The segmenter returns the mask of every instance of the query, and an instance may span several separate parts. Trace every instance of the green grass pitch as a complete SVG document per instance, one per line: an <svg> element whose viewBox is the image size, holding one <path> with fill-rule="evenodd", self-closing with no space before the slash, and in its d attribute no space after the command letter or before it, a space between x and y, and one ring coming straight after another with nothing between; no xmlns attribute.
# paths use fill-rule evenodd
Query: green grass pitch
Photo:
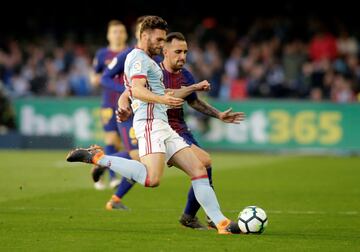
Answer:
<svg viewBox="0 0 360 252"><path fill-rule="evenodd" d="M104 207L111 194L111 189L99 192L93 189L89 173L90 165L64 162L66 152L22 151L0 151L0 251L195 251L360 251L360 157L343 157L245 154L235 153L212 153L214 185L223 211L228 217L234 219L242 208L249 205L258 205L267 211L269 224L263 235L217 235L215 231L196 231L180 227L178 220L185 204L190 181L183 173L173 168L167 168L161 186L155 189L145 189L138 185L124 198L124 202L132 211L108 212ZM201 210L199 217L204 221L204 214Z"/></svg>

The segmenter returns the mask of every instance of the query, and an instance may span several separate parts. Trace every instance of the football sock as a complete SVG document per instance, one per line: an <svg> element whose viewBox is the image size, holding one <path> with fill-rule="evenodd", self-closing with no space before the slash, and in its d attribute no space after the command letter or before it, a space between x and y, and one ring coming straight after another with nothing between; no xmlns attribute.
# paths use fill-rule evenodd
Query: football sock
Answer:
<svg viewBox="0 0 360 252"><path fill-rule="evenodd" d="M133 181L127 178L123 177L120 184L119 185L115 194L117 197L122 198L123 198L128 191L135 185L135 181Z"/></svg>
<svg viewBox="0 0 360 252"><path fill-rule="evenodd" d="M222 213L220 210L220 207L216 196L214 190L211 188L208 177L200 176L202 177L192 178L192 184L197 201L198 201L206 213L210 218L216 225L225 220L226 218Z"/></svg>
<svg viewBox="0 0 360 252"><path fill-rule="evenodd" d="M189 189L187 201L184 213L193 217L195 217L197 213L200 208L200 205L196 199L192 185L190 189ZM206 168L208 176L210 186L213 187L212 182L212 174L211 167Z"/></svg>
<svg viewBox="0 0 360 252"><path fill-rule="evenodd" d="M117 152L117 151L114 145L106 145L104 148L104 150L105 154L110 155L111 155ZM116 174L114 173L115 172L109 169L109 174L110 180L116 178Z"/></svg>
<svg viewBox="0 0 360 252"><path fill-rule="evenodd" d="M120 184L119 185L115 194L117 197L122 198L123 198L126 193L132 188L135 183L135 182L131 180L124 177L123 177ZM130 160L131 158L127 151L121 151L123 152L118 152L112 155L115 156L125 158Z"/></svg>
<svg viewBox="0 0 360 252"><path fill-rule="evenodd" d="M147 176L147 172L146 168L141 162L134 160L130 160L125 158L105 155L104 155L99 159L95 162L99 165L105 166L127 178L135 181L143 185L148 186Z"/></svg>

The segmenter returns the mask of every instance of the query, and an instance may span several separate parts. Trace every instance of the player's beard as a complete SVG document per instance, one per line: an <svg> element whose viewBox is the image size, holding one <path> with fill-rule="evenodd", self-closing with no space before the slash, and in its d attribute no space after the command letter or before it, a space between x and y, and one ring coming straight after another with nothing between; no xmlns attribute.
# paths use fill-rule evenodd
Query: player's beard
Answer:
<svg viewBox="0 0 360 252"><path fill-rule="evenodd" d="M172 69L176 71L178 71L183 68L183 67L185 64L185 62L183 61L177 61L173 64L172 65Z"/></svg>
<svg viewBox="0 0 360 252"><path fill-rule="evenodd" d="M161 54L161 49L163 48L155 47L154 44L150 41L152 40L148 39L147 48L148 46L148 51L151 56L153 56Z"/></svg>
<svg viewBox="0 0 360 252"><path fill-rule="evenodd" d="M183 60L178 60L177 62L176 60L176 65L178 69L180 69L184 66L186 62Z"/></svg>

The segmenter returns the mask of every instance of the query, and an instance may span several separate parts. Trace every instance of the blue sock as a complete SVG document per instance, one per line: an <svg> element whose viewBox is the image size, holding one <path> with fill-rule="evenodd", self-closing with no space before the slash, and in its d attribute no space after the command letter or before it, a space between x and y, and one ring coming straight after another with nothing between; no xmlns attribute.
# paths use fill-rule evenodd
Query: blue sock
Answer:
<svg viewBox="0 0 360 252"><path fill-rule="evenodd" d="M212 175L212 167L210 166L206 168L207 172L207 173L209 181L211 187L214 188L213 186Z"/></svg>
<svg viewBox="0 0 360 252"><path fill-rule="evenodd" d="M194 192L193 187L191 187L188 193L188 197L186 206L184 212L184 213L194 217L197 213L200 208L200 205L196 199ZM212 168L208 166L207 170L210 186L213 187L212 180Z"/></svg>
<svg viewBox="0 0 360 252"><path fill-rule="evenodd" d="M123 198L126 193L132 188L135 183L135 182L131 180L124 177L123 177L120 184L119 185L115 194L117 196L120 198ZM125 158L131 160L131 158L128 152L124 151L122 152L118 152L112 155L115 156Z"/></svg>
<svg viewBox="0 0 360 252"><path fill-rule="evenodd" d="M114 145L106 145L104 148L104 150L105 154L110 155L111 155L117 152L117 151ZM109 174L110 180L116 178L116 176L115 172L109 169Z"/></svg>
<svg viewBox="0 0 360 252"><path fill-rule="evenodd" d="M122 198L127 194L127 193L135 184L135 182L131 180L124 177L123 177L120 184L119 185L117 190L115 194L117 197Z"/></svg>

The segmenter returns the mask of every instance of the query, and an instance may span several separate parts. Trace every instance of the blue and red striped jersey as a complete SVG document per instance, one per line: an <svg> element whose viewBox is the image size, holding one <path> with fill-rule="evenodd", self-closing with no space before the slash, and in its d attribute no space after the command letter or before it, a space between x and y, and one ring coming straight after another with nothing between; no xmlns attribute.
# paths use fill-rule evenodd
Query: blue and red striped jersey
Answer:
<svg viewBox="0 0 360 252"><path fill-rule="evenodd" d="M102 106L107 107L112 107L116 108L118 99L121 94L125 88L124 87L123 75L123 71L118 74L113 78L111 83L106 82L106 83L101 80L101 86L103 87L102 100ZM130 49L128 47L120 52L116 52L112 51L108 48L102 48L97 51L95 58L93 66L95 72L100 74L106 71L106 70L111 64L115 64L114 59L118 55L125 54L125 58Z"/></svg>
<svg viewBox="0 0 360 252"><path fill-rule="evenodd" d="M168 72L165 68L161 62L161 67L163 72L165 88L170 89L179 89L183 86L188 86L194 84L195 82L193 75L186 69L182 68L179 73L174 73ZM183 131L188 131L188 127L187 127L184 116L184 111L183 107L179 108L167 109L168 120L171 127L178 133L185 132ZM184 99L188 102L198 99L195 91L188 96Z"/></svg>

